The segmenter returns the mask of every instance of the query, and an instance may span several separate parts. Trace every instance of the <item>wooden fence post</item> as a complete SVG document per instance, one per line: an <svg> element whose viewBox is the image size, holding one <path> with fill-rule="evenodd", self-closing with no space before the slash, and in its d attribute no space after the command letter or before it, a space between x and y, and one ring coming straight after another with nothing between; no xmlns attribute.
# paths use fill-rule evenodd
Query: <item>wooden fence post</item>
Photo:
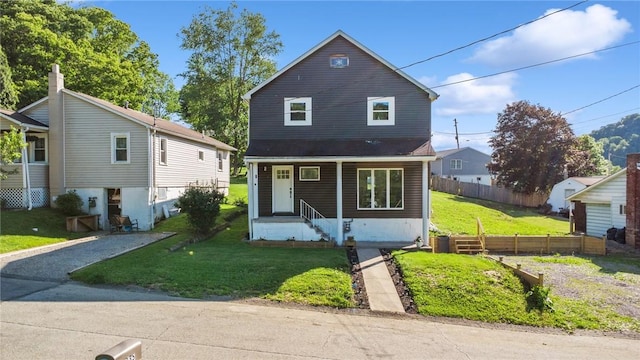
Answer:
<svg viewBox="0 0 640 360"><path fill-rule="evenodd" d="M546 250L547 254L550 254L550 234L547 234L546 245Z"/></svg>
<svg viewBox="0 0 640 360"><path fill-rule="evenodd" d="M544 285L544 274L542 273L538 273L538 285L541 287L545 286Z"/></svg>
<svg viewBox="0 0 640 360"><path fill-rule="evenodd" d="M518 253L518 233L516 233L514 237L514 252L516 256Z"/></svg>
<svg viewBox="0 0 640 360"><path fill-rule="evenodd" d="M584 233L581 237L581 241L580 250L581 253L584 253L585 241L585 237Z"/></svg>
<svg viewBox="0 0 640 360"><path fill-rule="evenodd" d="M603 241L602 254L600 255L606 255L606 236L603 236Z"/></svg>

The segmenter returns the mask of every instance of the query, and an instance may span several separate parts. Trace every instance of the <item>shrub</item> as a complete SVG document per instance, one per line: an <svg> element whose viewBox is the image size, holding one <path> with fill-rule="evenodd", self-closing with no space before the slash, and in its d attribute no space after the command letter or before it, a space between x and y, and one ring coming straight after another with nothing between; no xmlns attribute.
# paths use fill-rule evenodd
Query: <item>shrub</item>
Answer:
<svg viewBox="0 0 640 360"><path fill-rule="evenodd" d="M213 187L190 187L179 197L176 206L180 207L182 212L186 212L188 221L197 233L204 234L208 234L215 224L216 218L220 211L220 204L224 198L224 194L220 193Z"/></svg>
<svg viewBox="0 0 640 360"><path fill-rule="evenodd" d="M74 216L83 214L82 208L83 204L83 201L79 195L74 191L70 191L65 194L59 195L54 202L57 207L62 212L66 215L70 216Z"/></svg>
<svg viewBox="0 0 640 360"><path fill-rule="evenodd" d="M526 295L529 308L537 309L541 311L547 310L551 312L555 311L552 300L549 298L550 288L542 286L536 285L529 290Z"/></svg>

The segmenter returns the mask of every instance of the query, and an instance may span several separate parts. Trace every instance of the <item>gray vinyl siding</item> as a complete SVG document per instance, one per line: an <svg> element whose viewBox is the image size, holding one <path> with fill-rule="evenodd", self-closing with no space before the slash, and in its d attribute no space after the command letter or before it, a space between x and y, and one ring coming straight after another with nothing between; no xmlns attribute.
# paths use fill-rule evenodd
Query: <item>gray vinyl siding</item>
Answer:
<svg viewBox="0 0 640 360"><path fill-rule="evenodd" d="M44 124L49 125L48 104L47 100L43 102L32 108L31 108L24 112L24 114Z"/></svg>
<svg viewBox="0 0 640 360"><path fill-rule="evenodd" d="M338 37L272 81L253 95L250 102L250 139L352 139L418 137L430 138L431 104L428 94L421 89L342 38ZM367 97L395 96L395 126L367 126ZM284 126L284 97L312 97L312 126ZM350 66L343 68L331 68L328 63L331 54L346 54L350 60Z"/></svg>
<svg viewBox="0 0 640 360"><path fill-rule="evenodd" d="M432 163L431 168L433 173L442 176L457 176L466 175L489 174L488 170L486 166L491 160L489 155L470 149L463 149L463 150L437 160ZM455 159L462 160L462 169L451 169L451 160Z"/></svg>
<svg viewBox="0 0 640 360"><path fill-rule="evenodd" d="M422 169L422 165L418 162L410 162L406 163L343 163L343 218L420 218L422 214ZM299 206L300 198L304 200L326 217L336 218L336 163L295 163L294 168L294 213L299 215ZM404 210L357 210L357 168L404 168ZM258 164L259 216L272 216L272 177L271 164ZM299 166L320 166L320 181L299 181Z"/></svg>
<svg viewBox="0 0 640 360"><path fill-rule="evenodd" d="M606 234L606 230L612 227L611 216L611 204L586 204L586 210L587 226L586 233L591 236L600 237Z"/></svg>
<svg viewBox="0 0 640 360"><path fill-rule="evenodd" d="M195 181L208 184L214 181L216 177L217 167L217 160L215 148L194 143L184 139L164 134L159 134L156 140L155 151L156 175L156 184L160 187L181 187ZM160 139L167 139L167 165L160 164ZM204 161L200 161L198 157L198 150L204 151Z"/></svg>
<svg viewBox="0 0 640 360"><path fill-rule="evenodd" d="M69 95L64 95L64 109L66 117L65 128L65 145L66 187L71 188L102 187L143 187L148 186L148 134L146 128L129 120ZM111 164L111 133L130 133L130 164Z"/></svg>

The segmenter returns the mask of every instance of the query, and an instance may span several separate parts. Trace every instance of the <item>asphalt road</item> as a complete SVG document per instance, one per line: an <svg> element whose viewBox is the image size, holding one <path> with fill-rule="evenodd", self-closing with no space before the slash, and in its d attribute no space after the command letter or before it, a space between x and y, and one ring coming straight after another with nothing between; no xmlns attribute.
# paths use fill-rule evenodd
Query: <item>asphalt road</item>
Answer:
<svg viewBox="0 0 640 360"><path fill-rule="evenodd" d="M412 315L383 315L360 311L348 312L304 310L236 302L187 300L138 289L89 287L57 277L67 269L46 271L30 269L27 265L50 267L60 263L48 258L43 248L29 254L25 252L2 257L2 275L2 299L0 306L0 359L91 359L125 339L136 339L142 341L142 359L462 359L640 359L640 340L588 335L572 335L525 331L517 327L498 329L440 323ZM54 247L48 252L58 252L62 258L69 258L65 251ZM137 246L136 240L129 237L130 244ZM113 256L118 250L104 250ZM88 257L95 256L94 251L87 250ZM75 263L66 266L70 268L79 265ZM26 269L21 274L17 268Z"/></svg>

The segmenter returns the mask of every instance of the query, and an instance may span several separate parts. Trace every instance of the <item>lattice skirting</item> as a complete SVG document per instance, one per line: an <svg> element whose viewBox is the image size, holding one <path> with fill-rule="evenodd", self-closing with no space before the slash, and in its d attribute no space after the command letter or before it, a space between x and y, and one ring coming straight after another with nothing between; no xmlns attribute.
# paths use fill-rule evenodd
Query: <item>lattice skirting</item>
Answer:
<svg viewBox="0 0 640 360"><path fill-rule="evenodd" d="M2 199L4 207L10 209L24 208L28 206L26 194L28 190L20 188L10 188L8 189L0 189L0 199ZM32 206L35 208L46 207L50 206L50 193L48 188L32 188L31 190Z"/></svg>

